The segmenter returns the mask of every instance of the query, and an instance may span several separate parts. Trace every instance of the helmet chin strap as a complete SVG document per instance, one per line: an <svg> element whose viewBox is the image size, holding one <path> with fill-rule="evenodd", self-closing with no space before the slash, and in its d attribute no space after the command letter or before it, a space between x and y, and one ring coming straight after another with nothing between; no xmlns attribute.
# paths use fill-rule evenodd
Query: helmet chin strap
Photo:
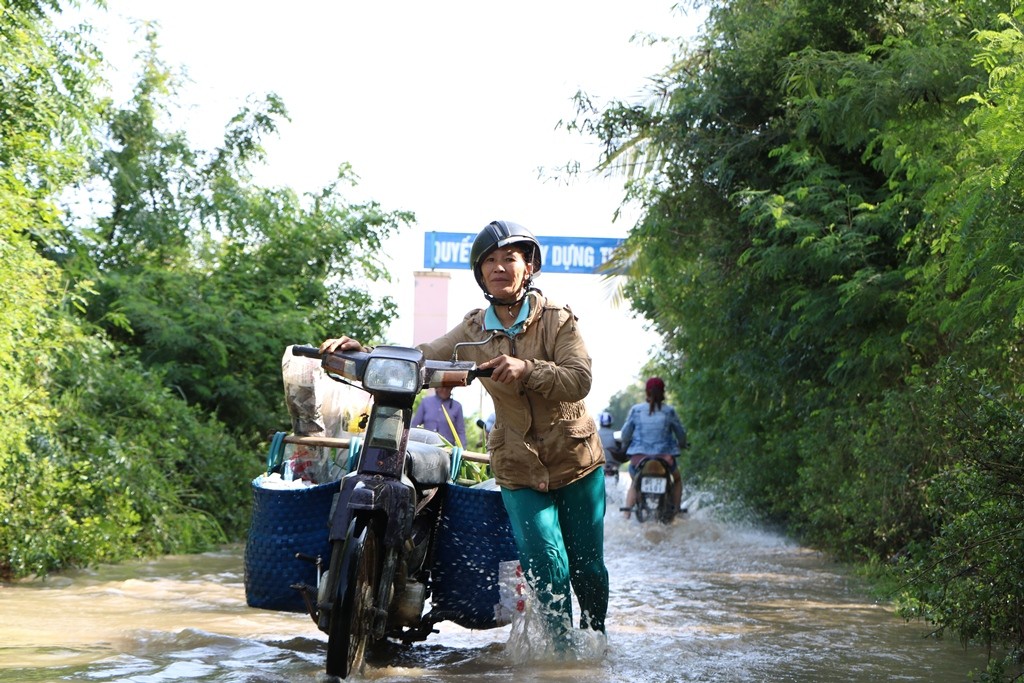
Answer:
<svg viewBox="0 0 1024 683"><path fill-rule="evenodd" d="M485 298L493 305L498 306L515 306L525 299L530 291L539 291L532 284L532 280L527 281L517 297L511 301L499 299L485 291L484 294Z"/></svg>

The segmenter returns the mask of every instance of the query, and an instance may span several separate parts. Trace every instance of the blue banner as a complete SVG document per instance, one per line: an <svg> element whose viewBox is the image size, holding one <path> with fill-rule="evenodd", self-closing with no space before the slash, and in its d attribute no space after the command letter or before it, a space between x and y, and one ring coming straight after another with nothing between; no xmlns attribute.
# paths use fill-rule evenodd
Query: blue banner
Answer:
<svg viewBox="0 0 1024 683"><path fill-rule="evenodd" d="M594 274L602 264L609 260L613 252L624 240L620 238L564 237L538 236L542 253L542 273L563 273ZM476 233L426 232L424 244L424 269L470 269L470 250Z"/></svg>

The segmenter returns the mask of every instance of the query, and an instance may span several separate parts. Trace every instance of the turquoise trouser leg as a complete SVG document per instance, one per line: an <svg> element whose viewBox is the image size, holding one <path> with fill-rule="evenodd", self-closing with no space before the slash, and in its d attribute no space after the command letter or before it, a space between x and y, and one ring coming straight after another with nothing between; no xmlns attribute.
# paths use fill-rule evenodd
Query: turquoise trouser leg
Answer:
<svg viewBox="0 0 1024 683"><path fill-rule="evenodd" d="M556 633L572 623L570 587L575 591L582 613L580 627L604 631L608 602L609 580L603 557L603 534L605 507L604 475L600 467L583 479L553 492L543 493L530 489L502 490L503 501L509 514L521 564Z"/></svg>

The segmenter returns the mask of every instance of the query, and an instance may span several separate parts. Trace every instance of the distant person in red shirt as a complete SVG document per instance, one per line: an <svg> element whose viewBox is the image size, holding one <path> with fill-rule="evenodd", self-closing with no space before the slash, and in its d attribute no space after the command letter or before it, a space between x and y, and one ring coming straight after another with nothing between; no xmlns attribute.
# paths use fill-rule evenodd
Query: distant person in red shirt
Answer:
<svg viewBox="0 0 1024 683"><path fill-rule="evenodd" d="M438 433L450 442L463 448L467 448L465 425L462 404L451 397L451 387L440 387L435 389L434 393L423 398L412 418L412 426L425 428ZM457 442L445 414L445 410L458 436Z"/></svg>

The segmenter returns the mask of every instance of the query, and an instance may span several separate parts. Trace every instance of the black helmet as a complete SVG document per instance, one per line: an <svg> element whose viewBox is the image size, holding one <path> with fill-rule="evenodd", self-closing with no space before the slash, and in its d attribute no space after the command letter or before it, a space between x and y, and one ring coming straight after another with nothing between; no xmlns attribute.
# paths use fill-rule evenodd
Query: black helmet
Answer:
<svg viewBox="0 0 1024 683"><path fill-rule="evenodd" d="M470 257L471 264L476 280L486 296L490 297L482 277L481 263L486 256L496 249L515 244L521 244L525 251L527 262L533 265L533 277L541 271L542 263L542 256L539 242L529 230L519 224L507 221L492 221L479 232L472 245ZM526 280L526 289L530 289L531 277Z"/></svg>

